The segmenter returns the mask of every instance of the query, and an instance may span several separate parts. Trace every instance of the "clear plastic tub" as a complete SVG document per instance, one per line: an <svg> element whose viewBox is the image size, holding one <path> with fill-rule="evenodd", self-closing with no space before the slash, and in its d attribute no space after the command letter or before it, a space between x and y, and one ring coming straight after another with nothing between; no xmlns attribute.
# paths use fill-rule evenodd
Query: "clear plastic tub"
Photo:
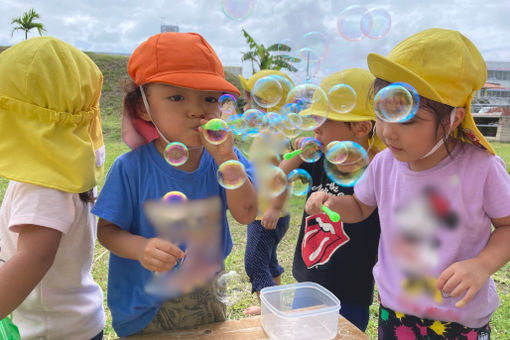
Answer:
<svg viewBox="0 0 510 340"><path fill-rule="evenodd" d="M311 282L302 282L300 283L262 288L260 293L262 326L271 339L285 340L308 339L331 339L335 337L337 333L338 320L340 307L340 301L328 290L319 284Z"/></svg>

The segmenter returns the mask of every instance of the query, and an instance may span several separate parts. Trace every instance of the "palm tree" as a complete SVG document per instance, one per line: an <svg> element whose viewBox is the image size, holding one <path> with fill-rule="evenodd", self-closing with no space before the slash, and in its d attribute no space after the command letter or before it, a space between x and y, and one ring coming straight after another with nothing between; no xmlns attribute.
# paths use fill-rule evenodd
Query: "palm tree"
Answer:
<svg viewBox="0 0 510 340"><path fill-rule="evenodd" d="M297 70L291 63L300 61L300 59L291 56L287 54L283 54L275 55L274 52L290 52L292 48L287 45L279 43L273 44L267 48L262 44L258 44L243 28L242 31L251 50L247 52L243 52L242 61L250 60L252 64L252 70L255 74L255 64L258 66L259 70L268 69L280 70L281 69L286 69L292 72L296 72Z"/></svg>
<svg viewBox="0 0 510 340"><path fill-rule="evenodd" d="M11 25L15 25L11 32L11 37L15 31L20 30L25 32L25 40L27 40L29 31L34 28L38 30L39 35L42 35L42 32L47 32L43 24L38 22L33 21L40 18L39 14L33 9L28 9L21 17L12 19Z"/></svg>

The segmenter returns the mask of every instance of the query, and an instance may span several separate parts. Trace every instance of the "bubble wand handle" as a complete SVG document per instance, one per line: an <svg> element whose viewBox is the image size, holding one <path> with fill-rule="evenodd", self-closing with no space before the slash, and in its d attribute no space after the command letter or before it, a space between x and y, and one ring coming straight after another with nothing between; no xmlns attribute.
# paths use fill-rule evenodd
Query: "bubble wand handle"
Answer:
<svg viewBox="0 0 510 340"><path fill-rule="evenodd" d="M288 160L296 156L297 155L298 155L303 151L300 149L284 154L283 156L284 160Z"/></svg>
<svg viewBox="0 0 510 340"><path fill-rule="evenodd" d="M334 211L333 211L324 205L322 205L321 209L326 213L332 222L338 222L340 219L340 215Z"/></svg>

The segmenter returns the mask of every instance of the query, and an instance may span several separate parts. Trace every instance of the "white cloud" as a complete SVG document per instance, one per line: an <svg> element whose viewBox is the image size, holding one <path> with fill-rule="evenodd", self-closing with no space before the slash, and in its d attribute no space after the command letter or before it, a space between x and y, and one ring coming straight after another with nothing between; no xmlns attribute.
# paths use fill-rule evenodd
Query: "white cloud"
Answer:
<svg viewBox="0 0 510 340"><path fill-rule="evenodd" d="M118 0L111 1L99 0L85 0L78 2L63 0L46 1L38 0L0 0L0 45L11 45L24 39L22 32L15 33L11 38L11 19L21 15L26 9L33 8L41 15L40 21L45 24L49 34L73 44L81 49L105 52L130 53L141 42L151 35L159 32L160 23L177 24L183 32L195 31L203 35L215 49L225 65L241 65L241 51L247 51L247 46L241 31L243 27L259 42L267 46L289 38L297 44L304 34L311 31L319 31L327 36L329 43L329 52L321 65L321 70L354 67L366 67L366 55L370 52L386 54L400 41L408 36L430 27L450 28L459 30L474 42L487 60L499 60L510 61L510 45L505 40L510 30L510 3L506 1L488 2L481 0L452 0L446 3L442 0L417 1L413 0L386 0L374 1L362 0L354 2L366 8L380 7L385 9L391 14L392 28L384 38L376 40L366 39L356 42L349 42L340 37L336 29L338 14L351 3L338 0L254 0L255 6L251 16L242 21L231 20L221 11L220 0ZM37 32L31 32L29 36L35 36Z"/></svg>

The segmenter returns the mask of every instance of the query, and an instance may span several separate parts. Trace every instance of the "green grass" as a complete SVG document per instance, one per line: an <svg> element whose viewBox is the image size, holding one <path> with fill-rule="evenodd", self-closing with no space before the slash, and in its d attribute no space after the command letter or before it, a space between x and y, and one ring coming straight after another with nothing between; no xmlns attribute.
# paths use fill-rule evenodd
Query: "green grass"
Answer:
<svg viewBox="0 0 510 340"><path fill-rule="evenodd" d="M122 96L122 91L118 85L121 78L127 75L126 68L128 58L124 56L111 56L93 53L87 53L98 65L104 74L104 83L101 100L102 120L106 149L105 175L98 185L102 187L107 172L116 157L129 150L120 140L120 130L121 122L120 115ZM234 243L234 248L227 262L227 270L234 270L240 274L247 288L239 302L228 309L228 319L238 319L243 317L242 311L249 305L257 302L255 296L250 294L250 285L244 269L244 250L246 243L246 226L238 224L229 217L230 225ZM501 304L492 318L491 323L494 339L510 339L510 264L508 264L493 275L501 300ZM286 270L282 277L282 283L286 284L295 282L291 272L293 256L304 203L304 199L293 197L291 201L291 227L281 242L278 251L279 261ZM109 253L100 245L96 243L92 273L95 279L101 286L106 295L108 264ZM377 338L377 317L378 305L375 298L371 310L371 317L367 333L372 338ZM510 144L493 143L494 148L507 164L507 168L510 169ZM117 338L111 326L111 318L105 300L105 307L107 315L107 324L105 330L105 339ZM0 178L0 199L3 199L8 180ZM238 85L237 77L227 74L227 76L234 84Z"/></svg>
<svg viewBox="0 0 510 340"><path fill-rule="evenodd" d="M235 305L228 307L227 319L239 319L243 317L243 310L249 305L258 303L255 295L250 294L250 283L244 269L244 251L246 244L246 226L238 223L229 216L230 227L234 243L233 250L227 262L227 270L234 270L240 274L246 288L242 297ZM510 338L510 264L508 264L493 275L501 300L501 304L492 317L491 324L494 339L503 339ZM304 202L303 198L292 197L291 202L291 226L279 246L278 253L280 263L286 270L282 277L282 285L295 282L291 272L293 258ZM106 291L106 283L108 260L108 255L100 245L96 245L95 258L100 258L94 263L93 270L94 277ZM371 316L368 328L366 332L373 339L377 339L377 325L378 305L376 297L377 291L374 297L374 302L370 309ZM499 153L503 156L510 170L510 144L492 143ZM107 148L107 164L111 164L116 152L122 152L125 148L117 141ZM115 339L115 334L111 328L111 319L107 311L108 320L105 332L105 339Z"/></svg>

